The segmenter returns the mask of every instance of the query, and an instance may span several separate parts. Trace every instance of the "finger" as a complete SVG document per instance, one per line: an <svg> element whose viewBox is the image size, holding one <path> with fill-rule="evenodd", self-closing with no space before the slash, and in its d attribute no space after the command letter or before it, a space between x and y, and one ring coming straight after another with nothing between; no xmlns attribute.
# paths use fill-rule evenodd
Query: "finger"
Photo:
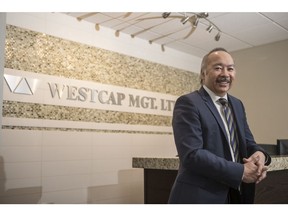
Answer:
<svg viewBox="0 0 288 216"><path fill-rule="evenodd" d="M262 166L261 163L258 167L257 172L258 176L260 174L261 176L261 172L262 174L264 171L266 176L269 167L267 166Z"/></svg>
<svg viewBox="0 0 288 216"><path fill-rule="evenodd" d="M260 159L261 158L257 155L258 156L252 156L248 158L243 158L243 162L247 163L248 162L252 162L256 164Z"/></svg>
<svg viewBox="0 0 288 216"><path fill-rule="evenodd" d="M265 175L266 175L268 168L268 166L260 166L262 165L258 166L257 173L259 176L263 174L262 173L266 172L265 173Z"/></svg>
<svg viewBox="0 0 288 216"><path fill-rule="evenodd" d="M260 160L260 158L257 154L257 156L252 158L253 162L256 163Z"/></svg>
<svg viewBox="0 0 288 216"><path fill-rule="evenodd" d="M262 172L262 167L260 166L258 166L257 171L257 176L261 176Z"/></svg>
<svg viewBox="0 0 288 216"><path fill-rule="evenodd" d="M268 172L264 171L261 176L257 179L256 184L260 183L260 182L266 178L267 174L267 173Z"/></svg>
<svg viewBox="0 0 288 216"><path fill-rule="evenodd" d="M265 170L266 171L262 171L262 173L260 177L258 179L259 182L266 178L267 176L267 171Z"/></svg>
<svg viewBox="0 0 288 216"><path fill-rule="evenodd" d="M252 160L251 156L250 158L243 158L243 162L246 163L253 161Z"/></svg>

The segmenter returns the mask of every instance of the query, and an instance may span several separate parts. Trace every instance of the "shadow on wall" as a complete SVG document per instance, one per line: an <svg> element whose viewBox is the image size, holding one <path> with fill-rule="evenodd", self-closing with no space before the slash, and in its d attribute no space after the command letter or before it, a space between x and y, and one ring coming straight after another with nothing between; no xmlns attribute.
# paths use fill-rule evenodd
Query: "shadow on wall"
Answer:
<svg viewBox="0 0 288 216"><path fill-rule="evenodd" d="M90 204L144 204L144 196L143 169L129 169L127 170L120 170L118 173L118 184L101 186L96 186L88 187L87 190L88 198L87 203Z"/></svg>
<svg viewBox="0 0 288 216"><path fill-rule="evenodd" d="M6 178L4 166L4 160L2 156L0 156L0 204L37 204L39 201L41 197L42 193L42 187L34 187L20 188L10 189L6 190L5 186L6 182Z"/></svg>

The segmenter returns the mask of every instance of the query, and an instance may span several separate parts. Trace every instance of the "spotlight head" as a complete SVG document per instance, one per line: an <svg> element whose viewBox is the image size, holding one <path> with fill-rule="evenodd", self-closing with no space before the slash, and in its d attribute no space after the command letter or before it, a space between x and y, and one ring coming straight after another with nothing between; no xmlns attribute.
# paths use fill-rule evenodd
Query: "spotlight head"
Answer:
<svg viewBox="0 0 288 216"><path fill-rule="evenodd" d="M193 23L193 27L197 28L195 27L197 27L199 22L199 19L196 15L196 18L194 22Z"/></svg>
<svg viewBox="0 0 288 216"><path fill-rule="evenodd" d="M206 18L210 15L206 12L202 12L197 15L201 18Z"/></svg>
<svg viewBox="0 0 288 216"><path fill-rule="evenodd" d="M215 38L215 41L219 41L221 36L220 32L217 32L219 33L215 36L214 40Z"/></svg>
<svg viewBox="0 0 288 216"><path fill-rule="evenodd" d="M190 18L188 15L187 17L183 17L181 20L182 24L184 25Z"/></svg>
<svg viewBox="0 0 288 216"><path fill-rule="evenodd" d="M170 16L171 12L164 12L163 14L162 12L162 17L165 19Z"/></svg>
<svg viewBox="0 0 288 216"><path fill-rule="evenodd" d="M214 27L215 26L211 25L205 30L208 31L210 34L211 32Z"/></svg>

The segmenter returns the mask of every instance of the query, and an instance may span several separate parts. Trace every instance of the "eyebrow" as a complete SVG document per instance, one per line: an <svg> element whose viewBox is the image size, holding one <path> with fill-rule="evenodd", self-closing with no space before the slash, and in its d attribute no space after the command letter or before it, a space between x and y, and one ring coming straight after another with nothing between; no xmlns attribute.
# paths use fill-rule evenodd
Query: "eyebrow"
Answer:
<svg viewBox="0 0 288 216"><path fill-rule="evenodd" d="M214 66L212 67L218 66L222 66L231 67L235 67L235 64L231 64L227 65L221 63L217 63L212 65Z"/></svg>

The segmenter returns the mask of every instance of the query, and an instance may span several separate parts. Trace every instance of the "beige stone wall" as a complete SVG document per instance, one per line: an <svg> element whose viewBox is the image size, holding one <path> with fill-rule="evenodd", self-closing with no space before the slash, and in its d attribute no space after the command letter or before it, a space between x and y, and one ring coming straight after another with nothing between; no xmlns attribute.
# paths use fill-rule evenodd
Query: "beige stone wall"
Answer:
<svg viewBox="0 0 288 216"><path fill-rule="evenodd" d="M5 68L7 68L63 77L114 85L174 95L177 96L194 90L199 88L198 74L155 63L113 52L47 35L13 26L7 24L6 53ZM170 126L171 122L171 117L154 115L130 113L79 108L55 106L7 101L4 101L3 117L31 118L80 121L93 122L133 124L160 126Z"/></svg>
<svg viewBox="0 0 288 216"><path fill-rule="evenodd" d="M62 76L79 80L85 80L126 87L169 94L176 95L180 95L198 88L198 74L155 63L129 56L74 42L32 31L27 30L13 26L7 26L6 47L6 54L5 67L15 69L58 76Z"/></svg>

